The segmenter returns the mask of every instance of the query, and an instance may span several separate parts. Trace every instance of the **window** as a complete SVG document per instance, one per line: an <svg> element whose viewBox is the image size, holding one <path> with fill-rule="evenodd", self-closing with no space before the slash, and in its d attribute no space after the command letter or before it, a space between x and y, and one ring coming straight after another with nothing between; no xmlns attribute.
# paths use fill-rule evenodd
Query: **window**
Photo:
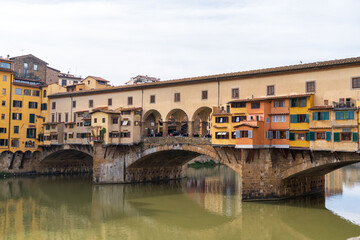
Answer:
<svg viewBox="0 0 360 240"><path fill-rule="evenodd" d="M268 96L273 95L274 95L274 85L270 85L268 86L267 87L267 94Z"/></svg>
<svg viewBox="0 0 360 240"><path fill-rule="evenodd" d="M54 123L55 121L55 114L52 114L51 117L51 122Z"/></svg>
<svg viewBox="0 0 360 240"><path fill-rule="evenodd" d="M341 135L341 141L351 141L351 137L352 133L350 132L342 132Z"/></svg>
<svg viewBox="0 0 360 240"><path fill-rule="evenodd" d="M5 118L5 114L1 114L1 120L4 120Z"/></svg>
<svg viewBox="0 0 360 240"><path fill-rule="evenodd" d="M112 106L112 98L108 98L108 106Z"/></svg>
<svg viewBox="0 0 360 240"><path fill-rule="evenodd" d="M27 128L27 138L36 138L36 128Z"/></svg>
<svg viewBox="0 0 360 240"><path fill-rule="evenodd" d="M128 97L127 102L128 105L132 105L133 103L133 97L129 96L131 97Z"/></svg>
<svg viewBox="0 0 360 240"><path fill-rule="evenodd" d="M5 95L6 95L6 88L3 88L2 90L2 94Z"/></svg>
<svg viewBox="0 0 360 240"><path fill-rule="evenodd" d="M35 123L35 114L30 114L29 117L29 123Z"/></svg>
<svg viewBox="0 0 360 240"><path fill-rule="evenodd" d="M18 134L19 132L19 126L14 126L14 134Z"/></svg>
<svg viewBox="0 0 360 240"><path fill-rule="evenodd" d="M61 113L58 113L58 122L61 122L62 118L61 120Z"/></svg>
<svg viewBox="0 0 360 240"><path fill-rule="evenodd" d="M285 100L277 100L275 101L274 102L274 107L285 107Z"/></svg>
<svg viewBox="0 0 360 240"><path fill-rule="evenodd" d="M216 132L215 134L215 138L218 139L229 139L229 132Z"/></svg>
<svg viewBox="0 0 360 240"><path fill-rule="evenodd" d="M260 103L258 102L254 103L251 103L251 109L259 109L260 107Z"/></svg>
<svg viewBox="0 0 360 240"><path fill-rule="evenodd" d="M6 101L2 101L2 106L5 106L6 105Z"/></svg>
<svg viewBox="0 0 360 240"><path fill-rule="evenodd" d="M33 70L36 71L38 71L38 65L36 64L33 65Z"/></svg>
<svg viewBox="0 0 360 240"><path fill-rule="evenodd" d="M329 120L329 112L313 112L312 117L313 117L312 119L316 121L317 120Z"/></svg>
<svg viewBox="0 0 360 240"><path fill-rule="evenodd" d="M15 95L22 95L22 89L18 88L15 88Z"/></svg>
<svg viewBox="0 0 360 240"><path fill-rule="evenodd" d="M89 108L93 108L93 100L89 100Z"/></svg>
<svg viewBox="0 0 360 240"><path fill-rule="evenodd" d="M0 128L0 133L6 133L6 128Z"/></svg>
<svg viewBox="0 0 360 240"><path fill-rule="evenodd" d="M239 134L238 138L248 138L249 136L249 131L247 130L243 130L239 131L239 132L238 136Z"/></svg>
<svg viewBox="0 0 360 240"><path fill-rule="evenodd" d="M32 90L32 95L35 96L40 96L40 91L36 90Z"/></svg>
<svg viewBox="0 0 360 240"><path fill-rule="evenodd" d="M0 146L7 146L8 144L8 140L6 139L0 139Z"/></svg>
<svg viewBox="0 0 360 240"><path fill-rule="evenodd" d="M121 132L121 138L130 138L130 132Z"/></svg>
<svg viewBox="0 0 360 240"><path fill-rule="evenodd" d="M94 118L94 123L97 123L97 118Z"/></svg>
<svg viewBox="0 0 360 240"><path fill-rule="evenodd" d="M151 104L155 103L155 95L150 95L150 102Z"/></svg>
<svg viewBox="0 0 360 240"><path fill-rule="evenodd" d="M20 113L13 113L12 118L14 120L21 120L22 118L22 114Z"/></svg>
<svg viewBox="0 0 360 240"><path fill-rule="evenodd" d="M180 93L175 93L174 96L174 102L180 102Z"/></svg>
<svg viewBox="0 0 360 240"><path fill-rule="evenodd" d="M106 121L106 119L104 118L102 118L102 123L105 123Z"/></svg>
<svg viewBox="0 0 360 240"><path fill-rule="evenodd" d="M37 109L38 107L38 103L36 102L29 102L29 108L32 109Z"/></svg>
<svg viewBox="0 0 360 240"><path fill-rule="evenodd" d="M112 118L112 123L114 124L118 124L118 118Z"/></svg>
<svg viewBox="0 0 360 240"><path fill-rule="evenodd" d="M124 126L130 126L131 122L127 119L123 120L125 121L121 121L121 125Z"/></svg>
<svg viewBox="0 0 360 240"><path fill-rule="evenodd" d="M272 122L286 122L286 115L273 115L272 118Z"/></svg>
<svg viewBox="0 0 360 240"><path fill-rule="evenodd" d="M309 119L308 114L293 114L295 115L290 115L290 123L308 123L309 121Z"/></svg>
<svg viewBox="0 0 360 240"><path fill-rule="evenodd" d="M233 99L238 98L239 98L239 88L234 88L232 89L231 90L231 95Z"/></svg>
<svg viewBox="0 0 360 240"><path fill-rule="evenodd" d="M306 107L307 105L307 99L305 98L299 98L299 107Z"/></svg>
<svg viewBox="0 0 360 240"><path fill-rule="evenodd" d="M52 102L52 108L53 110L56 109L56 102Z"/></svg>
<svg viewBox="0 0 360 240"><path fill-rule="evenodd" d="M232 118L232 122L238 122L245 121L246 120L246 116L233 116Z"/></svg>
<svg viewBox="0 0 360 240"><path fill-rule="evenodd" d="M42 103L41 106L41 110L47 110L47 103Z"/></svg>
<svg viewBox="0 0 360 240"><path fill-rule="evenodd" d="M76 101L74 101L76 100L72 101L72 107L75 108L76 108Z"/></svg>
<svg viewBox="0 0 360 240"><path fill-rule="evenodd" d="M22 106L22 101L14 100L13 101L13 107L16 107L21 108Z"/></svg>
<svg viewBox="0 0 360 240"><path fill-rule="evenodd" d="M315 81L309 81L307 82L306 83L306 92L315 92Z"/></svg>
<svg viewBox="0 0 360 240"><path fill-rule="evenodd" d="M205 90L203 91L202 92L202 100L207 100L208 98L208 92L209 91Z"/></svg>
<svg viewBox="0 0 360 240"><path fill-rule="evenodd" d="M61 85L64 86L68 85L67 84L67 80L63 79L61 81Z"/></svg>
<svg viewBox="0 0 360 240"><path fill-rule="evenodd" d="M47 96L47 91L45 89L43 92L43 97L46 98Z"/></svg>
<svg viewBox="0 0 360 240"><path fill-rule="evenodd" d="M245 108L246 106L246 102L232 102L231 105L232 108Z"/></svg>
<svg viewBox="0 0 360 240"><path fill-rule="evenodd" d="M68 122L68 113L65 113L65 122Z"/></svg>
<svg viewBox="0 0 360 240"><path fill-rule="evenodd" d="M289 132L287 131L281 131L277 130L279 131L269 131L273 133L271 134L270 134L272 138L270 139L287 139L289 134Z"/></svg>
<svg viewBox="0 0 360 240"><path fill-rule="evenodd" d="M216 117L215 120L216 123L228 123L229 122L229 118L227 117Z"/></svg>
<svg viewBox="0 0 360 240"><path fill-rule="evenodd" d="M1 62L0 64L0 68L4 68L9 69L11 68L11 64L9 63Z"/></svg>
<svg viewBox="0 0 360 240"><path fill-rule="evenodd" d="M338 111L336 112L335 113L335 119L338 120L350 120L354 119L354 111Z"/></svg>
<svg viewBox="0 0 360 240"><path fill-rule="evenodd" d="M7 80L7 76L5 75L3 75L3 81L6 81Z"/></svg>
<svg viewBox="0 0 360 240"><path fill-rule="evenodd" d="M24 63L24 75L27 75L28 73L28 63Z"/></svg>
<svg viewBox="0 0 360 240"><path fill-rule="evenodd" d="M24 89L24 91L23 95L30 96L31 96L31 90L29 89Z"/></svg>
<svg viewBox="0 0 360 240"><path fill-rule="evenodd" d="M360 88L360 77L355 77L357 78L352 78L352 87L353 89L358 88Z"/></svg>
<svg viewBox="0 0 360 240"><path fill-rule="evenodd" d="M326 138L325 132L316 132L316 139L319 140L325 140Z"/></svg>

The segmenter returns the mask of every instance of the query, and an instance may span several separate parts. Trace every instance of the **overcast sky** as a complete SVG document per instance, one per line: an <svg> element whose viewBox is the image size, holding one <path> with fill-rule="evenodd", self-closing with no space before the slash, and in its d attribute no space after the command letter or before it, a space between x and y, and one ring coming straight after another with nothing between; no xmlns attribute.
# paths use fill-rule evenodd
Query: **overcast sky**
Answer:
<svg viewBox="0 0 360 240"><path fill-rule="evenodd" d="M158 77L164 80L239 71L309 62L360 56L360 0L296 0L218 0L105 0L101 1L89 0L1 0L0 41L0 56L14 56L31 53L49 63L51 67L82 76L95 75L109 80L115 85L123 84L131 77L140 74Z"/></svg>

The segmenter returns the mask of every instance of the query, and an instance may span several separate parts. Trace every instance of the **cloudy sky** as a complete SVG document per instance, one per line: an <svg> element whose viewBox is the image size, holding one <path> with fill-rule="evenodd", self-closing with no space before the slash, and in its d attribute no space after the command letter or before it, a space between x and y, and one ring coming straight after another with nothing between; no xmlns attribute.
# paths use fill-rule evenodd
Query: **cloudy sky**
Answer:
<svg viewBox="0 0 360 240"><path fill-rule="evenodd" d="M322 1L312 0L218 0L102 0L1 0L0 49L0 56L14 56L31 53L49 63L49 66L83 76L92 75L100 76L109 80L116 85L123 84L131 77L140 74L158 77L164 80L254 69L326 60L360 56L360 0L326 0Z"/></svg>

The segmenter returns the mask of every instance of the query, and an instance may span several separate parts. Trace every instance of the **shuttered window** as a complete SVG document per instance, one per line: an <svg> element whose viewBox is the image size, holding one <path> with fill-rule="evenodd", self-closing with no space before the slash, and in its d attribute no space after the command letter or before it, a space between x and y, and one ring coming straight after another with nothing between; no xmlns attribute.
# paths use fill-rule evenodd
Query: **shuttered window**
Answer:
<svg viewBox="0 0 360 240"><path fill-rule="evenodd" d="M295 133L290 133L290 141L294 141L295 139Z"/></svg>
<svg viewBox="0 0 360 240"><path fill-rule="evenodd" d="M340 142L340 133L338 132L336 133L334 133L334 142Z"/></svg>
<svg viewBox="0 0 360 240"><path fill-rule="evenodd" d="M30 114L29 119L30 124L31 123L35 123L35 114Z"/></svg>
<svg viewBox="0 0 360 240"><path fill-rule="evenodd" d="M326 132L326 141L331 141L331 132L327 131L329 132Z"/></svg>
<svg viewBox="0 0 360 240"><path fill-rule="evenodd" d="M358 142L358 133L357 132L353 132L352 134L353 142Z"/></svg>

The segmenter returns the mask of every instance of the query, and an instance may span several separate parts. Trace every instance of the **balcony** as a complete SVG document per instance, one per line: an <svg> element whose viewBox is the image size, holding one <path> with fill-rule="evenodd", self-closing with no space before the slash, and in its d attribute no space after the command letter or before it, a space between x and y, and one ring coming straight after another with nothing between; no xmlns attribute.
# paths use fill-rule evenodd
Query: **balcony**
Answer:
<svg viewBox="0 0 360 240"><path fill-rule="evenodd" d="M347 98L345 102L343 98L342 101L336 102L334 100L333 105L334 110L340 110L355 109L356 107L355 101L352 99L348 98L348 100Z"/></svg>

